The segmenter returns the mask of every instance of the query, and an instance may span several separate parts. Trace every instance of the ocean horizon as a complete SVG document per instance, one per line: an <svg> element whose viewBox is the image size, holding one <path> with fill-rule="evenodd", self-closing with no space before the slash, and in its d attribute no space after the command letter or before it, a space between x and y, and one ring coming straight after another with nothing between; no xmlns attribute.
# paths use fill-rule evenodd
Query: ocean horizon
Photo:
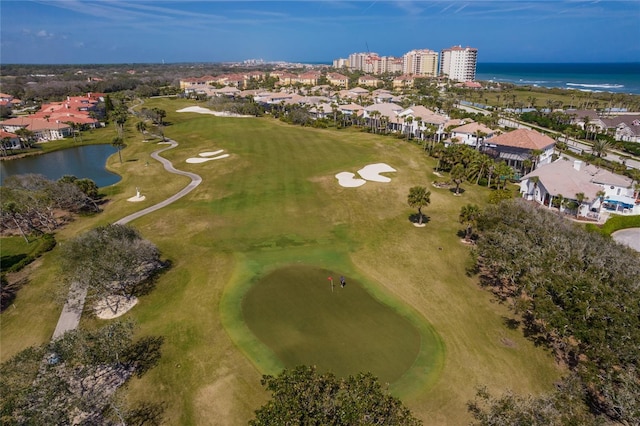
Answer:
<svg viewBox="0 0 640 426"><path fill-rule="evenodd" d="M616 63L479 63L476 67L476 81L487 81L537 87L572 89L587 92L603 92L633 94L640 94L640 62Z"/></svg>

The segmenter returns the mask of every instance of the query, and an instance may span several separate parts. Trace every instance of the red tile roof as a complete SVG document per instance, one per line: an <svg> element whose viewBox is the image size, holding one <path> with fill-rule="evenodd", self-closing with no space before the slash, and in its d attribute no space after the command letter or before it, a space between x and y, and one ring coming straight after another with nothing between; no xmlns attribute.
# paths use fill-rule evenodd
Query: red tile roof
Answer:
<svg viewBox="0 0 640 426"><path fill-rule="evenodd" d="M536 150L540 150L545 149L555 144L555 140L534 130L524 129L518 129L513 131L496 136L489 139L485 142L492 144L503 146L507 146L525 149Z"/></svg>

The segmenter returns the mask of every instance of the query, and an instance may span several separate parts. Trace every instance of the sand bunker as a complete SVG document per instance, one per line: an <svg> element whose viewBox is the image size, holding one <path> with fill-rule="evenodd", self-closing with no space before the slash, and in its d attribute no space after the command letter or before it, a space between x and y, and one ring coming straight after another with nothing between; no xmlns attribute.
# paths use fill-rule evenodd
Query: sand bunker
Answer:
<svg viewBox="0 0 640 426"><path fill-rule="evenodd" d="M395 172L397 170L384 163L377 163L368 165L358 171L358 173L363 179L354 178L355 174L348 172L342 172L335 175L340 185L344 187L358 187L364 185L367 181L371 181L383 183L387 183L392 180L388 177L380 175L380 173Z"/></svg>
<svg viewBox="0 0 640 426"><path fill-rule="evenodd" d="M127 201L132 202L140 202L145 200L147 198L143 195L137 195L132 197L131 197L127 199Z"/></svg>
<svg viewBox="0 0 640 426"><path fill-rule="evenodd" d="M119 317L127 312L137 304L138 300L135 296L128 298L122 296L112 295L100 300L96 303L94 308L96 316L101 319L110 319Z"/></svg>
<svg viewBox="0 0 640 426"><path fill-rule="evenodd" d="M384 163L377 163L368 165L358 171L358 174L363 178L369 181L373 181L378 182L387 183L392 180L388 177L380 175L380 173L392 172L396 172L396 170L390 166Z"/></svg>
<svg viewBox="0 0 640 426"><path fill-rule="evenodd" d="M227 112L213 111L203 107L195 106L188 107L175 111L178 112L191 112L203 114L210 114L215 116L224 117L253 117L248 115L243 115Z"/></svg>
<svg viewBox="0 0 640 426"><path fill-rule="evenodd" d="M209 157L217 155L225 151L222 149L221 149L216 151L204 152L199 154L200 157Z"/></svg>
<svg viewBox="0 0 640 426"><path fill-rule="evenodd" d="M216 157L204 158L201 157L197 158L189 158L185 161L188 163L195 164L199 163L203 163L209 161L221 159L229 157L229 154L224 154Z"/></svg>
<svg viewBox="0 0 640 426"><path fill-rule="evenodd" d="M186 160L187 163L195 164L199 163L203 163L209 161L221 159L229 157L229 154L221 154L225 149L219 149L221 150L201 152L198 157L193 157Z"/></svg>
<svg viewBox="0 0 640 426"><path fill-rule="evenodd" d="M358 187L363 185L367 182L362 179L354 179L355 174L348 172L342 172L335 175L338 180L339 184L344 187Z"/></svg>

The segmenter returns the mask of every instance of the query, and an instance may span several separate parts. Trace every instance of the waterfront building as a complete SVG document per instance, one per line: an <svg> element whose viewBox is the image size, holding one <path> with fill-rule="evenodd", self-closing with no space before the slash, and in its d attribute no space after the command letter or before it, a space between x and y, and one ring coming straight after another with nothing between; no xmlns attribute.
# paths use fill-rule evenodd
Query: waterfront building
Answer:
<svg viewBox="0 0 640 426"><path fill-rule="evenodd" d="M442 50L440 61L440 75L448 77L450 80L463 82L475 80L477 57L477 48L454 46L450 48Z"/></svg>
<svg viewBox="0 0 640 426"><path fill-rule="evenodd" d="M436 77L438 70L438 53L429 49L421 49L417 50L413 50L408 52L403 55L403 67L402 72L407 75L431 77Z"/></svg>

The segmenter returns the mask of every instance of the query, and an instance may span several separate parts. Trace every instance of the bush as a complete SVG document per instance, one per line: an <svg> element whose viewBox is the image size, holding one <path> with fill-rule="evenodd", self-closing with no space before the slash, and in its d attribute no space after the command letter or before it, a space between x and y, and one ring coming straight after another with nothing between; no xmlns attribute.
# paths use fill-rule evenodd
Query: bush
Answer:
<svg viewBox="0 0 640 426"><path fill-rule="evenodd" d="M7 272L15 272L19 271L39 257L43 254L51 250L55 247L56 243L55 237L52 233L43 235L35 252L26 256L16 263L12 265L8 268Z"/></svg>

